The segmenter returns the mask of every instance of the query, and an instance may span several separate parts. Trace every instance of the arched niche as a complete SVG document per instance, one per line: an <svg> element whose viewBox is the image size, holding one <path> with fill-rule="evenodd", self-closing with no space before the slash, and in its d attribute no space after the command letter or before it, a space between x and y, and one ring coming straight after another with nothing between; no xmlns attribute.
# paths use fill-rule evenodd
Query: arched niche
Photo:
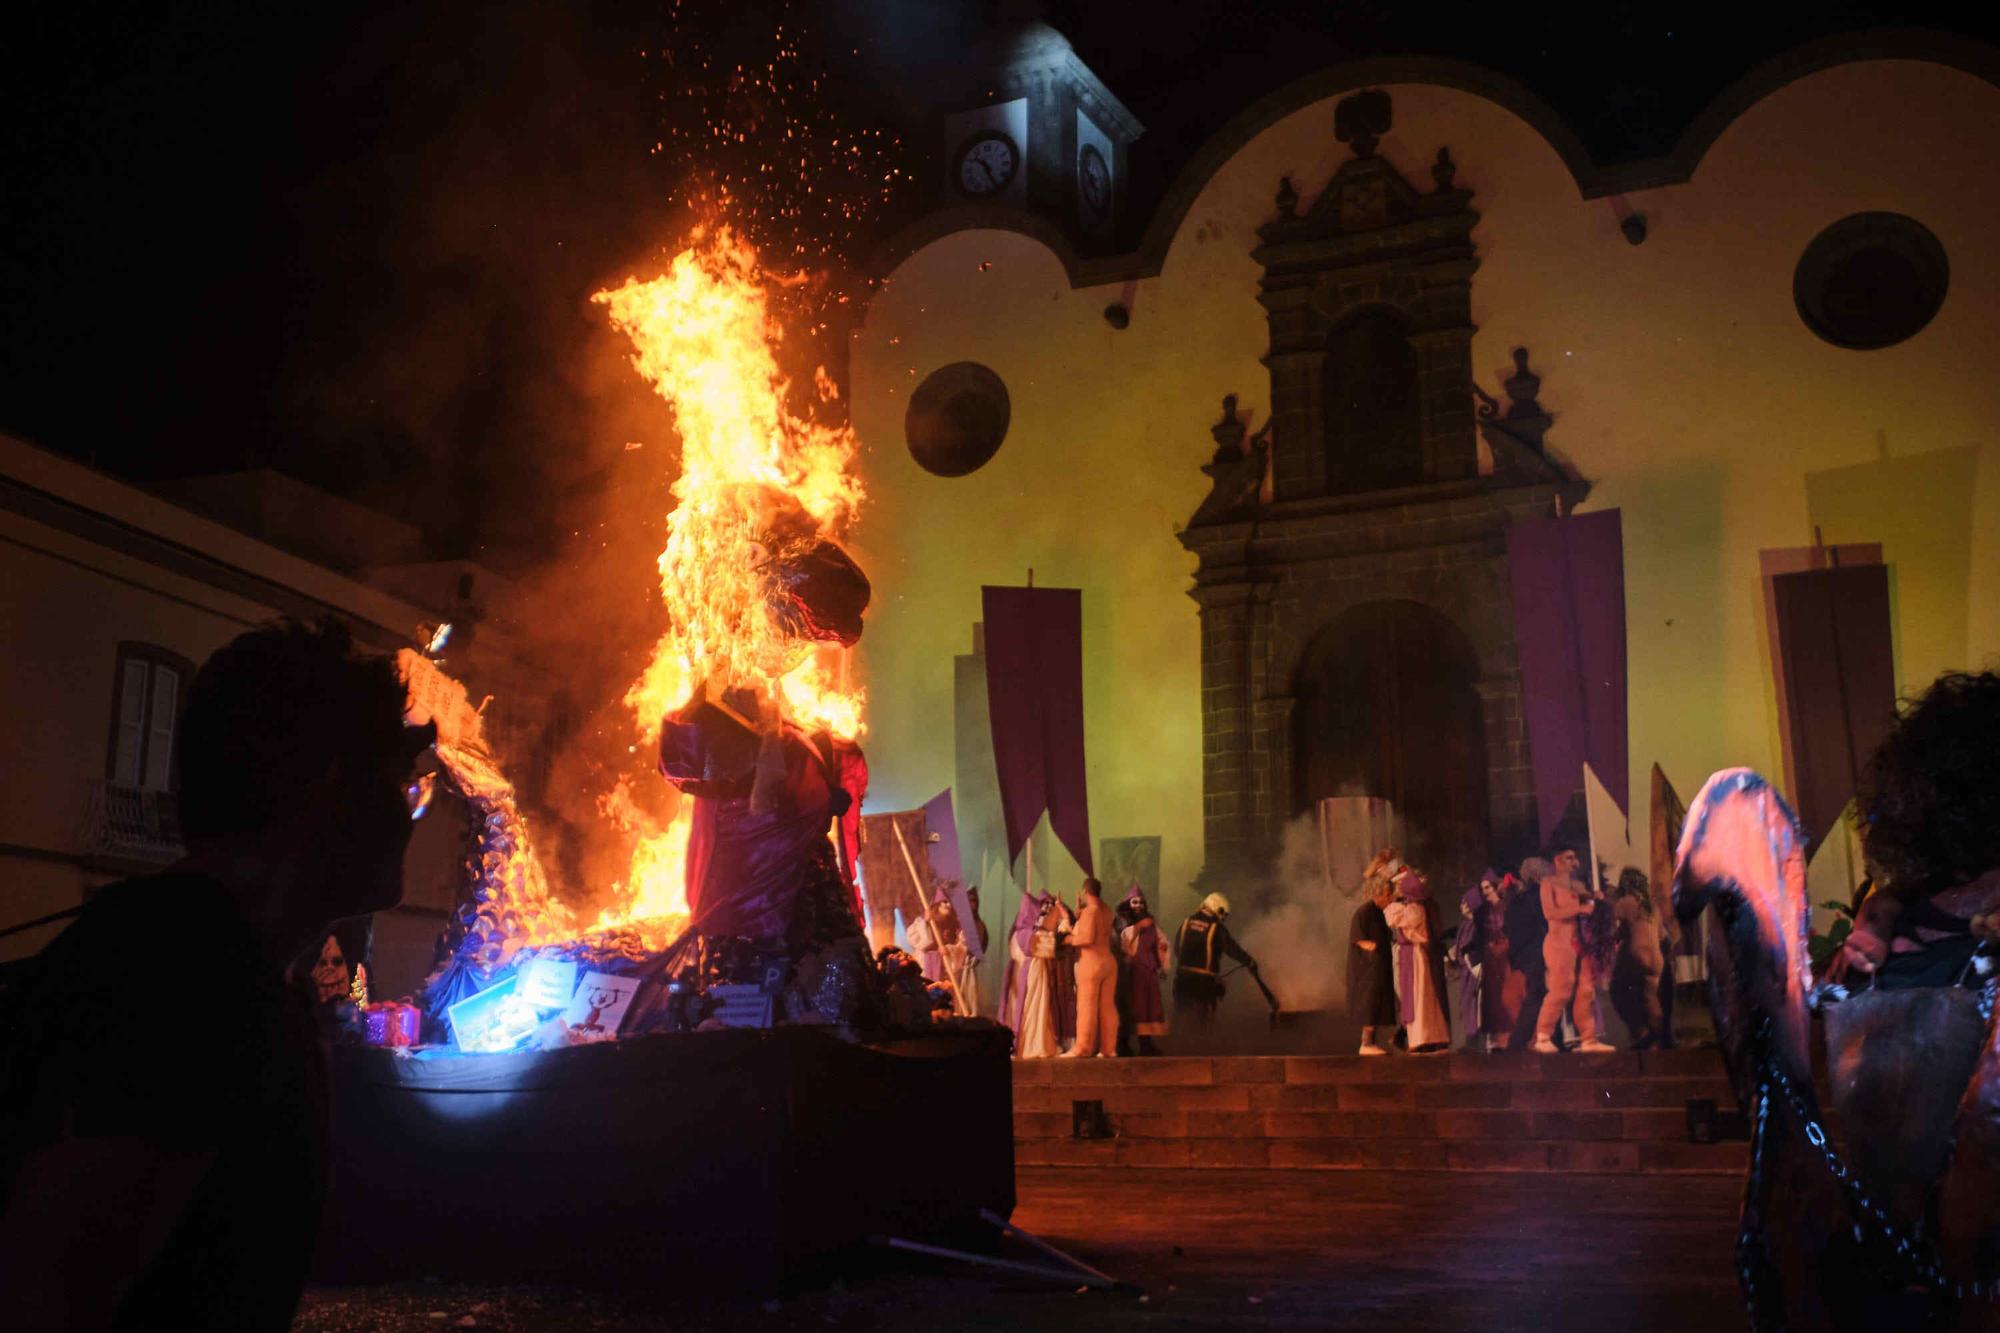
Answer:
<svg viewBox="0 0 2000 1333"><path fill-rule="evenodd" d="M1419 356L1409 337L1408 320L1387 305L1370 305L1348 312L1329 329L1322 375L1322 421L1328 490L1344 494L1417 484L1425 480L1423 413Z"/></svg>

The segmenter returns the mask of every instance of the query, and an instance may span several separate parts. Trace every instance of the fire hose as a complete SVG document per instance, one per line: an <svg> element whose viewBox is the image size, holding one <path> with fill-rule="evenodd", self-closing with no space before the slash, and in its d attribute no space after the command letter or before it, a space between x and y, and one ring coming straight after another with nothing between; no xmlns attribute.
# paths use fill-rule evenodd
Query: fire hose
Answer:
<svg viewBox="0 0 2000 1333"><path fill-rule="evenodd" d="M1247 968L1253 980L1269 1005L1270 1013L1270 1025L1275 1030L1278 1024L1281 1007L1274 994L1267 984L1262 980L1260 972L1254 962L1240 964L1217 977L1219 981Z"/></svg>

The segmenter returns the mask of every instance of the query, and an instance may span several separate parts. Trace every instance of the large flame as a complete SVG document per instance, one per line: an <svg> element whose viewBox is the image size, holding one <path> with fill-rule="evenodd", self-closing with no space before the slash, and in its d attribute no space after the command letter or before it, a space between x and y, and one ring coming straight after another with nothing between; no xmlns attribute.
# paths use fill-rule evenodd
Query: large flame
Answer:
<svg viewBox="0 0 2000 1333"><path fill-rule="evenodd" d="M725 228L696 235L663 275L594 294L634 345L633 364L672 407L681 442L680 468L658 568L668 624L646 668L625 695L643 751L657 746L661 719L702 690L749 688L771 702L785 718L853 740L862 730L862 695L848 684L843 650L808 645L787 634L769 610L762 540L779 514L798 510L828 539L839 540L863 495L849 468L857 446L851 429L796 417L787 407L790 386L773 353L783 333L769 312L765 282L753 247ZM687 918L684 869L688 832L687 802L665 826L648 813L623 783L601 802L603 813L636 840L627 875L614 889L619 904L602 915L593 929L632 928L651 938L675 933ZM834 396L824 372L815 377L820 400Z"/></svg>

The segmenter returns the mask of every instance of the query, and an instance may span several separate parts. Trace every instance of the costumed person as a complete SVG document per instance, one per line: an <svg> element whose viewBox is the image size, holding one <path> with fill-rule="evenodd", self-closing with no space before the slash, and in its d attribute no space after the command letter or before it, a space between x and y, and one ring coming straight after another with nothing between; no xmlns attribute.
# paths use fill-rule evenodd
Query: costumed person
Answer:
<svg viewBox="0 0 2000 1333"><path fill-rule="evenodd" d="M344 1025L354 1022L358 1005L366 1004L367 972L364 964L372 938L372 917L359 917L336 923L316 949L311 949L291 966L295 984L311 1009L323 1040L333 1041L338 1038Z"/></svg>
<svg viewBox="0 0 2000 1333"><path fill-rule="evenodd" d="M1645 874L1629 867L1621 875L1613 911L1617 929L1617 956L1611 976L1611 1003L1633 1037L1635 1049L1652 1049L1662 1044L1664 1028L1661 998L1661 977L1666 965L1664 934Z"/></svg>
<svg viewBox="0 0 2000 1333"><path fill-rule="evenodd" d="M933 981L943 974L943 964L938 939L938 932L933 930L931 920L920 914L911 917L905 921L905 933L910 953L918 963L926 982ZM878 949L878 966L881 953Z"/></svg>
<svg viewBox="0 0 2000 1333"><path fill-rule="evenodd" d="M965 932L947 892L940 888L933 909L933 920L939 944L939 976L932 979L943 979L959 997L960 1011L967 1016L976 1016L980 1010L981 997L979 981L971 956Z"/></svg>
<svg viewBox="0 0 2000 1333"><path fill-rule="evenodd" d="M1451 1037L1446 982L1433 943L1437 941L1439 914L1425 881L1414 869L1397 862L1386 871L1397 892L1383 912L1395 938L1394 971L1401 1020L1409 1050L1416 1054L1449 1050Z"/></svg>
<svg viewBox="0 0 2000 1333"><path fill-rule="evenodd" d="M1124 932L1134 921L1132 900L1128 897L1117 905L1113 913L1113 932L1114 954L1118 969L1116 996L1120 1022L1117 1053L1121 1058L1133 1055L1133 1024L1130 1008L1131 961L1123 946ZM1139 892L1135 884L1132 892Z"/></svg>
<svg viewBox="0 0 2000 1333"><path fill-rule="evenodd" d="M1586 1053L1611 1052L1614 1048L1599 1039L1594 1000L1599 986L1598 965L1585 940L1579 940L1579 927L1599 901L1589 885L1576 878L1581 861L1577 849L1562 846L1552 857L1554 873L1541 882L1540 899L1548 930L1543 946L1547 991L1539 1011L1532 1050L1545 1055L1558 1051L1552 1039L1558 1020L1569 1010L1580 1035L1577 1049Z"/></svg>
<svg viewBox="0 0 2000 1333"><path fill-rule="evenodd" d="M1550 861L1538 856L1525 859L1521 864L1518 889L1508 901L1503 918L1511 963L1523 980L1521 999L1507 1048L1518 1052L1530 1049L1547 989L1544 953L1547 925L1541 903L1540 882L1555 872Z"/></svg>
<svg viewBox="0 0 2000 1333"><path fill-rule="evenodd" d="M924 1025L931 1021L933 1005L920 964L910 954L890 944L877 951L876 965L882 984L889 1022L893 1027L904 1028Z"/></svg>
<svg viewBox="0 0 2000 1333"><path fill-rule="evenodd" d="M1076 951L1075 978L1076 983L1077 1037L1065 1054L1070 1057L1116 1056L1119 1021L1116 1003L1117 966L1112 938L1111 913L1102 900L1100 881L1087 876L1080 887L1077 916L1069 938Z"/></svg>
<svg viewBox="0 0 2000 1333"><path fill-rule="evenodd" d="M1171 948L1156 923L1140 887L1135 884L1118 910L1121 969L1121 1042L1130 1031L1138 1056L1152 1056L1160 1054L1155 1038L1167 1032L1167 1018L1159 982L1171 959Z"/></svg>
<svg viewBox="0 0 2000 1333"><path fill-rule="evenodd" d="M1373 872L1364 879L1363 892L1367 896L1351 920L1347 981L1347 1008L1349 1018L1361 1025L1359 1054L1366 1056L1387 1055L1399 1022L1391 955L1393 937L1384 910L1393 900L1394 888L1385 876Z"/></svg>
<svg viewBox="0 0 2000 1333"><path fill-rule="evenodd" d="M1024 1058L1046 1058L1060 1055L1062 1048L1056 1009L1059 987L1056 967L1059 933L1067 934L1067 913L1054 895L1044 894L1038 900L1038 913L1030 939L1027 982L1020 1028L1016 1032L1016 1054Z"/></svg>
<svg viewBox="0 0 2000 1333"><path fill-rule="evenodd" d="M984 918L977 884L967 887L966 894L969 908L975 924L981 958L988 956L990 945L990 933Z"/></svg>
<svg viewBox="0 0 2000 1333"><path fill-rule="evenodd" d="M1175 1008L1181 1020L1204 1028L1212 1022L1218 1004L1226 992L1220 977L1220 966L1224 959L1233 959L1256 974L1258 964L1234 939L1225 923L1231 908L1224 894L1210 893L1180 927L1174 952L1176 964L1174 982Z"/></svg>
<svg viewBox="0 0 2000 1333"><path fill-rule="evenodd" d="M1465 1032L1464 1048L1469 1051L1483 1051L1481 989L1483 966L1476 949L1478 912L1483 903L1481 886L1473 886L1461 896L1461 917L1454 938L1445 955L1447 976L1456 981L1458 990L1455 1012Z"/></svg>
<svg viewBox="0 0 2000 1333"><path fill-rule="evenodd" d="M1075 967L1077 954L1070 937L1076 918L1075 913L1058 895L1049 894L1045 896L1049 906L1049 926L1054 943L1051 973L1051 1010L1054 1018L1059 1048L1066 1049L1075 1041L1077 1016Z"/></svg>
<svg viewBox="0 0 2000 1333"><path fill-rule="evenodd" d="M905 930L911 950L919 961L926 981L945 986L951 993L961 995L964 1014L976 1014L978 1006L977 978L971 974L965 939L947 889L942 884L933 886L935 899L927 916L920 915L907 922Z"/></svg>
<svg viewBox="0 0 2000 1333"><path fill-rule="evenodd" d="M1489 1051L1507 1051L1525 998L1527 979L1513 964L1511 942L1506 929L1506 915L1521 892L1518 880L1512 875L1501 876L1489 869L1481 878L1478 903L1473 913L1474 927L1471 948L1480 965L1480 1015L1479 1030Z"/></svg>
<svg viewBox="0 0 2000 1333"><path fill-rule="evenodd" d="M1017 1054L1032 953L1033 937L1041 906L1037 898L1024 890L1015 919L1008 931L1008 953L1003 976L998 1018L1001 1024L1017 1034Z"/></svg>

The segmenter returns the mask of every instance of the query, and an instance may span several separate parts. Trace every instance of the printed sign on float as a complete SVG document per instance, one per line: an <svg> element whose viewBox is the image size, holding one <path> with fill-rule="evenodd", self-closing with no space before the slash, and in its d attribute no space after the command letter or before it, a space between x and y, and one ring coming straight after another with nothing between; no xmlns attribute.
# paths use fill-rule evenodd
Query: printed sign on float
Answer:
<svg viewBox="0 0 2000 1333"><path fill-rule="evenodd" d="M593 972L585 975L570 1000L563 1018L574 1037L609 1037L616 1034L631 1003L639 983L637 978Z"/></svg>
<svg viewBox="0 0 2000 1333"><path fill-rule="evenodd" d="M519 993L530 1006L539 1011L553 1011L568 1006L577 987L578 965L576 961L547 957L536 957L523 970Z"/></svg>

